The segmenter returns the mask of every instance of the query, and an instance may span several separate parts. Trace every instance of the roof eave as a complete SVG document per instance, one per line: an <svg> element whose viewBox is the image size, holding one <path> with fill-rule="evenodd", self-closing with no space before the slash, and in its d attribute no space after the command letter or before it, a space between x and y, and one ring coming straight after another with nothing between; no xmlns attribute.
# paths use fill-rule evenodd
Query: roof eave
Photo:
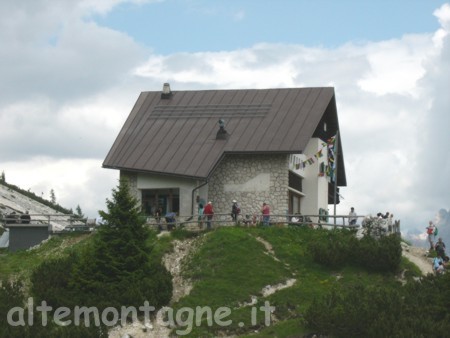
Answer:
<svg viewBox="0 0 450 338"><path fill-rule="evenodd" d="M108 169L112 169L129 172L145 174L161 175L164 176L179 177L196 180L205 180L208 178L201 176L189 175L174 173L155 171L140 169L136 169L123 167L113 166L103 165L102 168Z"/></svg>

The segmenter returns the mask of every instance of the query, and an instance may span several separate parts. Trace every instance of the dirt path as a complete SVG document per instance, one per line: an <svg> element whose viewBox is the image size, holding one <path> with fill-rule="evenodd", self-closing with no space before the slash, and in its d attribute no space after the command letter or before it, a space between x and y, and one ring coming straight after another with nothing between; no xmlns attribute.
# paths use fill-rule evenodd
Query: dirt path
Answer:
<svg viewBox="0 0 450 338"><path fill-rule="evenodd" d="M409 246L402 242L402 255L413 263L419 268L423 275L427 275L429 273L433 273L432 266L432 262L430 258L426 257L427 250L419 247Z"/></svg>

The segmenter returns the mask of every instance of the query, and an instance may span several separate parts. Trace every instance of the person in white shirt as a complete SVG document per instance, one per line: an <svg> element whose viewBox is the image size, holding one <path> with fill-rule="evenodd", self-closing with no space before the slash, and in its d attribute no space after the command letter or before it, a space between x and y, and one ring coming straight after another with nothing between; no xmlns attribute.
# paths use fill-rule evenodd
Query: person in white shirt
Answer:
<svg viewBox="0 0 450 338"><path fill-rule="evenodd" d="M357 221L357 215L354 209L354 207L351 207L349 215L349 224L351 225L355 225Z"/></svg>

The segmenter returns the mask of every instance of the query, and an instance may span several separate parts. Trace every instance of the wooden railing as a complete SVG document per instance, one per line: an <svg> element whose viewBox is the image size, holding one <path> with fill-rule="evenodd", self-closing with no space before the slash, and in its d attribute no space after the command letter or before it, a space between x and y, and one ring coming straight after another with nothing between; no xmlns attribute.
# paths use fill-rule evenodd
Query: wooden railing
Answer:
<svg viewBox="0 0 450 338"><path fill-rule="evenodd" d="M366 216L356 216L358 220L356 225L350 225L348 221L349 215L311 215L289 214L271 214L269 222L270 226L299 226L322 227L357 228L360 226L362 220ZM202 228L206 228L207 221L205 215L200 221L197 215L181 216L175 216L173 221L167 220L162 216L159 221L154 217L149 216L146 223L148 226L163 229L178 227L182 227L193 230L199 228L202 224ZM241 225L248 226L256 226L262 224L262 215L247 215L239 214L236 222L233 221L230 213L223 213L219 214L215 213L211 221L212 227Z"/></svg>
<svg viewBox="0 0 450 338"><path fill-rule="evenodd" d="M55 233L73 231L91 231L96 227L95 223L85 218L81 218L77 215L53 214L30 214L30 221L20 219L20 214L15 215L0 215L0 222L4 227L15 226L26 226L36 224L49 224L49 230ZM306 226L314 228L338 228L359 229L367 216L353 216L357 218L357 224L351 225L348 220L351 217L347 215L328 215L318 214L312 215L290 214L271 214L269 221L269 226L277 226L281 227L294 226ZM167 219L163 216L159 220L152 216L146 216L146 225L153 228L161 230L165 230L182 227L189 230L199 230L207 228L207 220L205 216L200 220L197 215L180 216L176 215L173 220ZM233 226L237 225L246 226L255 226L262 225L262 215L258 214L249 215L239 214L236 222L233 221L230 213L223 213L219 214L215 214L210 222L213 229L222 226ZM390 231L400 233L400 221L395 221ZM386 220L385 228L389 227Z"/></svg>

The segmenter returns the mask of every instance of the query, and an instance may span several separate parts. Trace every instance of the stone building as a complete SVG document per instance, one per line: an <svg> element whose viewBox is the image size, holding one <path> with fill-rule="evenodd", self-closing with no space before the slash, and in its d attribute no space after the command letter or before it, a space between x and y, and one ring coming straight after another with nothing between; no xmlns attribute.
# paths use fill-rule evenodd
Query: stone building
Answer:
<svg viewBox="0 0 450 338"><path fill-rule="evenodd" d="M334 183L324 171L329 170L328 140L333 138L339 129L334 89L330 87L226 90L171 91L169 84L164 84L162 92L142 92L103 163L103 167L120 170L121 177L128 177L134 195L141 201L143 211L150 216L160 206L164 213L175 212L181 216L188 217L196 214L198 205L213 201L215 212L221 214L230 214L232 200L238 200L242 214L259 214L263 202L269 203L273 215L299 214L318 214L319 210L326 210L335 200ZM346 186L346 180L342 146L338 138L337 169L337 186Z"/></svg>

